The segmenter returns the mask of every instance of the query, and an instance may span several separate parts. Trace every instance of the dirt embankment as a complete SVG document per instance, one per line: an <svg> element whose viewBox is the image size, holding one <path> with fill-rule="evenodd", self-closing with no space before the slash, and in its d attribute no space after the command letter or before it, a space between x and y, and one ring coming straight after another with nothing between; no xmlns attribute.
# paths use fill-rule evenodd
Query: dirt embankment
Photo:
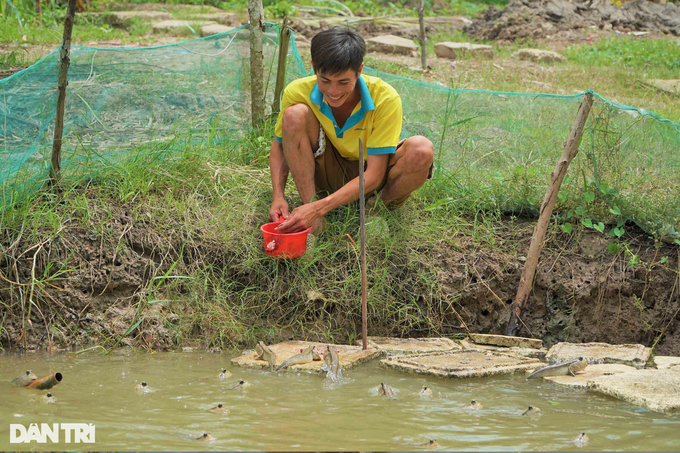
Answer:
<svg viewBox="0 0 680 453"><path fill-rule="evenodd" d="M335 255L332 268L346 269L313 295L297 286L298 263L263 261L267 272L257 271L253 263L261 258L259 249L250 257L217 239L214 231L180 228L182 219L166 219L161 225L143 212L132 217L130 206L110 204L101 215L90 211L88 220L71 218L57 229L30 237L25 233L1 239L5 253L0 262L0 342L3 347L47 348L50 339L54 347L78 349L101 343L109 347L116 343L151 349L169 349L192 344L208 348L251 344L258 332L268 332L267 341L287 340L291 337L318 340L332 335L335 341L348 341L351 333L360 331L359 305L335 306L328 300L335 288L347 287L348 272L356 271L356 257L352 249ZM559 233L548 238L519 334L543 339L548 346L559 341L598 341L652 345L663 331L655 353L680 355L679 283L677 246L656 246L642 233L637 237L626 235L628 253L611 254L607 249L611 237L592 231L569 235ZM505 219L495 229L495 236L479 239L470 234L456 239L409 245L400 253L391 252L389 275L391 296L405 304L403 310L386 315L379 305L370 316L370 334L421 337L465 333L461 320L475 333L504 333L511 304L517 289L534 222ZM171 275L192 276L200 273L221 276L229 287L217 287L213 279L163 280L172 266ZM252 218L252 237L239 239L258 242L257 226L262 219ZM267 305L264 295L273 293L286 296ZM273 315L280 312L278 319L288 321L288 328L271 322ZM103 221L109 234L94 233ZM328 263L317 263L320 270L329 268ZM28 323L27 318L31 299L34 303Z"/></svg>
<svg viewBox="0 0 680 453"><path fill-rule="evenodd" d="M680 36L680 4L667 3L659 4L643 0L635 0L619 6L614 5L608 0L511 0L506 8L500 11L492 5L464 31L479 39L503 40L510 41L525 38L543 38L557 34L592 27L596 27L603 30L617 30L625 32L636 31L658 32Z"/></svg>

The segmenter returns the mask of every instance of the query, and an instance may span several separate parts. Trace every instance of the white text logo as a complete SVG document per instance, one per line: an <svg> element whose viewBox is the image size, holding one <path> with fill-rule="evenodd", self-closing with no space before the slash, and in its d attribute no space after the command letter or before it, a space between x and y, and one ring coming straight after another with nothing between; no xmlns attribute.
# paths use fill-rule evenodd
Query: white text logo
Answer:
<svg viewBox="0 0 680 453"><path fill-rule="evenodd" d="M77 423L60 423L49 424L43 423L39 425L33 422L28 428L20 424L10 424L10 443L29 443L34 441L38 443L47 443L47 438L53 443L60 443L60 433L63 433L63 439L65 443L95 443L95 427L93 424Z"/></svg>

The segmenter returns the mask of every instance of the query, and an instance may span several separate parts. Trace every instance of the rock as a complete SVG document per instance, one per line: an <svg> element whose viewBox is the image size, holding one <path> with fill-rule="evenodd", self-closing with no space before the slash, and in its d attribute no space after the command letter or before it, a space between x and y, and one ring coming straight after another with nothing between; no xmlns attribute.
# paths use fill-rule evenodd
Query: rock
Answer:
<svg viewBox="0 0 680 453"><path fill-rule="evenodd" d="M648 369L644 370L637 370L627 373L596 377L588 382L587 388L628 402L652 411L665 413L678 412L680 408L680 372L674 367L669 369L659 370Z"/></svg>
<svg viewBox="0 0 680 453"><path fill-rule="evenodd" d="M103 22L116 27L125 27L129 26L132 19L134 18L138 18L145 21L160 21L173 19L170 13L162 11L114 11L105 13L102 17Z"/></svg>
<svg viewBox="0 0 680 453"><path fill-rule="evenodd" d="M598 365L588 365L583 371L578 373L574 376L564 375L566 376L554 376L546 377L543 379L562 385L577 388L586 388L588 384L593 378L635 371L636 369L627 365L617 364L600 364Z"/></svg>
<svg viewBox="0 0 680 453"><path fill-rule="evenodd" d="M546 348L535 349L533 348L511 347L478 344L472 342L468 339L464 339L459 342L464 350L473 351L492 352L496 352L517 357L528 357L538 359L540 360L544 358L547 352Z"/></svg>
<svg viewBox="0 0 680 453"><path fill-rule="evenodd" d="M233 30L233 28L225 25L217 24L204 25L200 30L200 34L202 37L215 35Z"/></svg>
<svg viewBox="0 0 680 453"><path fill-rule="evenodd" d="M412 40L390 35L384 35L371 38L366 40L369 50L372 50L385 53L396 53L410 55L412 51L418 51L418 47Z"/></svg>
<svg viewBox="0 0 680 453"><path fill-rule="evenodd" d="M476 56L480 56L489 59L493 59L493 50L491 46L485 45L465 43L446 42L435 43L435 53L439 58L457 59L467 55Z"/></svg>
<svg viewBox="0 0 680 453"><path fill-rule="evenodd" d="M230 27L240 26L241 24L236 14L230 13L210 13L198 14L192 15L190 20L206 21L210 21L215 22L219 24L232 26Z"/></svg>
<svg viewBox="0 0 680 453"><path fill-rule="evenodd" d="M680 370L680 357L668 356L655 356L653 360L656 365L658 369L667 369L675 366L677 370Z"/></svg>
<svg viewBox="0 0 680 453"><path fill-rule="evenodd" d="M536 367L541 364L535 359L523 357L514 357L510 355L493 352L469 351L451 351L435 353L392 357L381 360L381 364L401 371L420 374L428 374L442 377L455 378L466 378L481 377L502 374L508 374Z"/></svg>
<svg viewBox="0 0 680 453"><path fill-rule="evenodd" d="M195 26L199 27L203 27L209 25L214 25L214 22L201 21L191 22L184 20L165 20L158 22L153 22L152 27L154 32L159 32L163 31L175 33L182 32L189 29L189 25L193 28Z"/></svg>
<svg viewBox="0 0 680 453"><path fill-rule="evenodd" d="M551 63L556 61L558 62L562 62L566 61L563 56L556 52L544 50L536 49L521 49L517 51L511 56L520 60L528 60L536 62Z"/></svg>
<svg viewBox="0 0 680 453"><path fill-rule="evenodd" d="M470 333L469 335L473 342L479 344L484 344L509 347L529 348L538 349L542 348L542 340L537 339L500 335L494 335Z"/></svg>
<svg viewBox="0 0 680 453"><path fill-rule="evenodd" d="M377 348L388 355L399 355L418 354L456 350L460 350L462 348L452 340L445 338L403 338L379 337L369 336L367 340L368 346L372 348ZM357 344L361 345L362 341L358 339Z"/></svg>
<svg viewBox="0 0 680 453"><path fill-rule="evenodd" d="M651 353L651 349L638 344L613 345L605 343L558 343L549 349L546 359L549 363L554 364L577 359L583 356L589 364L614 363L619 363L632 366L638 368L643 368L649 359Z"/></svg>

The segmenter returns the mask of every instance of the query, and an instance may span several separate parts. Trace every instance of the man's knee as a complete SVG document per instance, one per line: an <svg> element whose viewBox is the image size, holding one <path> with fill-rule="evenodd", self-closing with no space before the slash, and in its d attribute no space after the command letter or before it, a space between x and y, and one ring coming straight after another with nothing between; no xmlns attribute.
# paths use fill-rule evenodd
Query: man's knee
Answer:
<svg viewBox="0 0 680 453"><path fill-rule="evenodd" d="M313 115L311 108L305 104L300 103L289 106L283 113L282 122L283 129L289 131L295 131L306 130L306 126L310 115Z"/></svg>
<svg viewBox="0 0 680 453"><path fill-rule="evenodd" d="M415 170L429 169L433 162L434 156L433 143L427 138L423 136L413 136L408 139L408 154L409 166Z"/></svg>

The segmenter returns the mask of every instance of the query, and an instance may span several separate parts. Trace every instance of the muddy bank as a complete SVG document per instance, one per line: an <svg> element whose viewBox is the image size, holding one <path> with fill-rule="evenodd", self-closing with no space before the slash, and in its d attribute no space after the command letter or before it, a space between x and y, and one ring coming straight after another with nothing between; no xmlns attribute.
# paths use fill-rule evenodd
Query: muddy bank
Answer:
<svg viewBox="0 0 680 453"><path fill-rule="evenodd" d="M659 4L643 0L635 0L616 7L608 0L569 1L565 0L511 0L505 9L499 10L491 5L482 16L465 29L469 34L479 39L512 41L524 38L543 38L591 27L607 30L613 29L624 32L639 31L658 32L680 36L680 5L671 3Z"/></svg>
<svg viewBox="0 0 680 453"><path fill-rule="evenodd" d="M33 232L2 231L2 247L5 252L0 264L0 341L3 347L47 348L50 341L54 347L78 349L98 344L110 347L116 344L153 349L171 349L183 346L212 348L251 345L256 337L271 342L293 338L320 341L331 338L340 343L355 340L360 324L360 294L356 254L345 235L328 233L317 239L317 248L331 249L333 260L315 259L315 250L294 263L263 258L257 226L265 220L254 214L244 215L246 236L225 241L218 236L219 229L186 225L196 219L154 216L149 206L98 201L92 196L86 216L71 214L57 229ZM678 247L656 246L642 233L626 236L627 247L614 256L607 249L611 237L592 231L570 235L554 233L548 237L519 335L543 339L547 347L560 341L653 344L663 330L655 354L680 355L680 320L672 318L678 314ZM368 289L375 301L369 313L370 335L415 337L466 333L461 320L475 333L504 333L512 300L515 296L534 224L532 220L504 219L496 224L494 237L476 238L471 231L452 240L415 241L392 250L369 249L369 269L384 269L386 293ZM386 308L381 298L392 298L401 304L398 311ZM67 209L62 203L56 211Z"/></svg>

